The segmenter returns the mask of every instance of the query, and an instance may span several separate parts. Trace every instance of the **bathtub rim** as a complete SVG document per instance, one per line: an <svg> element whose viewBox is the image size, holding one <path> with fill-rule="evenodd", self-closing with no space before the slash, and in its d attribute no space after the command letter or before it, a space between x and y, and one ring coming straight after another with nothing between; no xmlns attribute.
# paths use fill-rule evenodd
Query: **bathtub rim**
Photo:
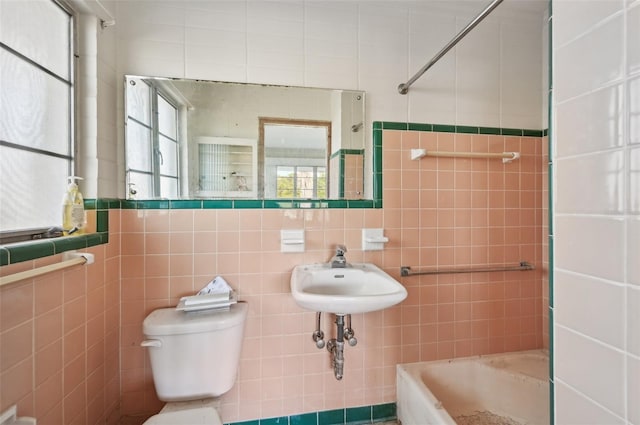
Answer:
<svg viewBox="0 0 640 425"><path fill-rule="evenodd" d="M432 392L422 378L422 373L428 365L438 366L439 365L447 365L459 363L476 363L481 367L485 367L495 369L497 373L513 375L522 378L537 381L542 385L548 384L548 368L546 376L532 376L517 371L491 366L489 362L494 359L531 355L538 357L543 357L550 361L548 350L544 349L533 349L527 350L476 355L464 357L407 363L396 364L396 368L398 419L405 414L412 415L409 408L407 413L402 413L404 402L400 399L401 385L401 378L404 382L404 385L409 385L412 391L417 391L426 399L427 407L433 416L437 416L435 424L457 425L450 414L443 406L441 402Z"/></svg>

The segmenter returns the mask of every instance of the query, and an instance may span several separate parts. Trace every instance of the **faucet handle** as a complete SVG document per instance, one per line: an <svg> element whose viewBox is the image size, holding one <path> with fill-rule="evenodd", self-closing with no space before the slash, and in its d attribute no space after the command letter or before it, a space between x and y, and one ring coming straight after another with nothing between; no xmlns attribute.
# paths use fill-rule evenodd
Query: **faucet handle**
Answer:
<svg viewBox="0 0 640 425"><path fill-rule="evenodd" d="M345 245L339 244L337 245L336 246L336 255L341 256L343 256L347 251L347 249Z"/></svg>

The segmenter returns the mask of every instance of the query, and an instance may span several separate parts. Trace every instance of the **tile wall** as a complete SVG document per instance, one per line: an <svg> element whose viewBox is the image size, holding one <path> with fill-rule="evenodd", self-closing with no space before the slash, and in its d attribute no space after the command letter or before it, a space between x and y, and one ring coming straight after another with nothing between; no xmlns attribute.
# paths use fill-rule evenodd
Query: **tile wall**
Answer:
<svg viewBox="0 0 640 425"><path fill-rule="evenodd" d="M385 209L267 210L110 210L109 244L89 248L98 257L95 265L4 288L0 292L0 406L18 403L21 414L37 416L40 423L112 423L118 415L115 388L121 387L121 409L126 414L151 413L160 407L153 393L146 356L138 347L142 318L153 308L174 304L178 297L196 290L216 273L224 274L252 306L238 384L223 401L223 417L229 421L395 401L395 363L544 345L541 327L541 249L534 233L540 235L539 170L527 167L517 182L528 190L515 201L513 171L464 169L465 161L435 166L426 160L405 164L397 145L418 143L469 144L465 136L439 136L393 131L385 133L385 173ZM443 61L404 98L395 92L399 76L408 76L457 32L477 12L473 6L433 9L425 3L239 2L103 2L116 18L117 26L97 30L96 61L98 127L95 142L90 136L81 148L85 156L97 158L96 169L85 193L88 198L123 196L124 174L121 77L126 73L367 90L368 120L420 121L425 116L436 122L494 126L537 128L540 122L540 23L538 10L512 11L507 3ZM400 266L462 264L470 260L512 260L516 251L536 264L538 271L513 276L509 274L403 278L411 293L405 304L386 311L354 317L359 346L347 350L347 375L340 385L332 379L326 353L315 350L310 340L314 317L293 305L288 294L288 271L301 261L325 261L331 254L330 245L346 241L351 261L376 261L396 277ZM280 228L305 227L309 250L303 255L284 256L278 249ZM361 227L384 227L392 242L382 254L358 251ZM489 141L485 144L521 144L530 156L540 154L538 143L526 137ZM2 268L2 273L58 259L54 257ZM433 187L416 187L416 174L424 175ZM39 326L55 324L45 339L38 338ZM515 239L516 208L517 221L527 229ZM484 137L472 137L472 146L484 146ZM436 214L434 202L454 215ZM120 354L114 340L120 323ZM492 188L493 196L477 185L479 181ZM56 287L49 294L39 289L48 284ZM96 119L88 108L82 119ZM449 227L457 222L463 224L461 232ZM484 240L490 249L480 249L478 240ZM485 195L485 206L475 208Z"/></svg>
<svg viewBox="0 0 640 425"><path fill-rule="evenodd" d="M238 381L233 390L222 398L221 413L228 422L395 402L395 364L400 363L542 347L544 267L542 253L544 205L543 196L543 138L390 130L383 131L384 209L257 210L253 209L194 210L146 209L109 211L109 243L89 249L96 254L96 264L5 287L0 293L2 318L1 346L2 386L0 401L3 407L17 402L22 415L35 415L41 423L112 423L119 415L144 416L157 412L163 405L156 399L146 354L140 346L142 320L152 309L175 305L180 296L192 294L216 274L223 275L251 307ZM334 380L326 352L316 350L310 338L315 314L298 309L290 297L288 285L291 267L302 262L327 261L335 243L347 243L350 261L375 261L409 288L409 299L393 309L353 317L359 346L347 349L347 373L342 383ZM521 260L531 261L538 269L532 272L487 273L400 278L399 266L453 267L474 264L516 263ZM521 151L522 159L508 165L499 161L455 159L409 160L410 148L484 152ZM285 228L305 228L308 250L303 254L280 254L279 230ZM382 227L391 241L383 252L359 251L362 227ZM59 260L55 257L3 267L3 274ZM330 334L330 319L325 318L323 328Z"/></svg>
<svg viewBox="0 0 640 425"><path fill-rule="evenodd" d="M638 199L640 184L640 51L640 1L553 2L552 20L553 34L554 153L554 224L555 242L554 301L554 334L556 423L640 423L640 301L640 243L640 206Z"/></svg>
<svg viewBox="0 0 640 425"><path fill-rule="evenodd" d="M75 267L0 288L0 410L17 403L19 415L36 417L40 425L116 423L119 419L120 389L119 357L120 275L119 210L111 210L110 218L113 234L108 244L94 246L85 250L95 255L95 264ZM61 261L60 254L1 267L0 274L5 275Z"/></svg>
<svg viewBox="0 0 640 425"><path fill-rule="evenodd" d="M153 309L177 304L179 297L194 293L217 273L225 277L251 307L236 386L222 398L221 411L224 422L229 422L391 402L395 401L395 364L400 363L542 347L542 215L542 138L387 130L383 133L384 209L262 210L122 210L121 236L122 286L122 410L125 415L145 415L158 411L162 404L156 399L146 354L139 344L143 339L141 321ZM354 315L354 326L359 342L355 348L347 347L345 379L335 382L326 350L317 350L310 337L314 327L315 314L297 308L289 293L290 270L298 263L327 261L336 243L346 243L349 261L372 261L406 284L410 297L399 306L376 313ZM401 265L446 267L493 263L515 263L527 259L537 267L537 271L400 278ZM521 151L522 160L509 164L484 160L408 159L410 147L481 151ZM302 254L279 253L279 231L284 228L305 228L306 252ZM383 252L364 252L359 249L362 227L383 227L390 241ZM325 317L324 330L331 333L331 321Z"/></svg>

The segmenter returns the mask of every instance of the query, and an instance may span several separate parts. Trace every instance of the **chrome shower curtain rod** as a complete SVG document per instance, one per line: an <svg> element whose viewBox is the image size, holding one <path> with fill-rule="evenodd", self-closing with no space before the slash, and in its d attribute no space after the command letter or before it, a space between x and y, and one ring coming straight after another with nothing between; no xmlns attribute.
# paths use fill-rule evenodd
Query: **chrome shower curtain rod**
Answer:
<svg viewBox="0 0 640 425"><path fill-rule="evenodd" d="M504 0L495 0L490 4L475 18L463 29L442 49L425 65L410 79L405 83L400 84L398 87L398 92L403 95L408 93L409 87L440 59L463 38L478 24L500 4Z"/></svg>

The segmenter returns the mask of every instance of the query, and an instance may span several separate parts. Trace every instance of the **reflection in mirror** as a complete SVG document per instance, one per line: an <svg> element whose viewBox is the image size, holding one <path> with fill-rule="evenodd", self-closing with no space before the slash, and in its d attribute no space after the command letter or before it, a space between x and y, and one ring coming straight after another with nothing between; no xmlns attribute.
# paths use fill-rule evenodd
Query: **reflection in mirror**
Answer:
<svg viewBox="0 0 640 425"><path fill-rule="evenodd" d="M354 91L277 86L126 76L125 103L126 140L125 144L128 199L231 198L254 199L362 199L364 191L364 92Z"/></svg>
<svg viewBox="0 0 640 425"><path fill-rule="evenodd" d="M265 198L288 199L326 199L328 192L327 182L328 152L331 141L331 122L260 118L260 139L264 148L264 190Z"/></svg>

